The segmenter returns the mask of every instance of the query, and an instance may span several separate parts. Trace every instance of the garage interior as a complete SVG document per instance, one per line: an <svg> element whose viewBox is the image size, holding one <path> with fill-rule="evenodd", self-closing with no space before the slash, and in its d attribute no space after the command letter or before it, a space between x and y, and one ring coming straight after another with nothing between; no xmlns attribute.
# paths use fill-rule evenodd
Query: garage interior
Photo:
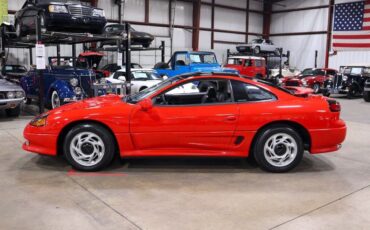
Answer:
<svg viewBox="0 0 370 230"><path fill-rule="evenodd" d="M361 96L366 90L351 98L342 94L329 96L341 104L340 118L346 122L347 134L341 148L336 152L325 154L311 154L305 152L301 163L291 171L284 173L270 173L260 169L253 159L226 157L136 157L125 159L117 159L106 169L96 172L83 172L75 169L62 157L44 156L27 152L22 147L25 141L23 130L40 111L49 111L34 100L31 104L22 103L19 117L10 117L5 110L0 110L0 172L0 229L208 229L368 229L370 225L370 148L369 140L370 134L370 104ZM280 54L257 55L271 61L266 74L271 74L270 68L277 68L281 76L284 66L301 71L308 68L331 68L340 72L342 66L369 66L370 53L365 47L345 50L333 48L333 34L335 9L338 5L357 2L354 0L126 0L83 0L85 4L103 9L108 23L128 23L137 31L144 31L155 36L149 48L138 48L134 44L131 50L103 49L100 66L121 62L123 67L129 63L137 63L145 69L152 69L155 63L169 61L176 51L207 51L214 52L220 65L227 65L230 55L240 55L235 46L260 38L272 40L274 44L279 46ZM38 60L36 48L17 42L8 47L2 46L3 65L21 65L30 70ZM46 46L45 57L73 57L97 46L95 41L91 43L80 42L72 45L65 42ZM15 14L24 5L25 0L0 0L3 22L15 23Z"/></svg>

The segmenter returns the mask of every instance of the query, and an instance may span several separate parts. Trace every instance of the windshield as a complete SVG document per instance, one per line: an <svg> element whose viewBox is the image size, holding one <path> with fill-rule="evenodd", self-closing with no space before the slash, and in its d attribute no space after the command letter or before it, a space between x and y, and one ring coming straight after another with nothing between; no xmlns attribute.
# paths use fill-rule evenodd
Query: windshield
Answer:
<svg viewBox="0 0 370 230"><path fill-rule="evenodd" d="M214 54L190 54L190 59L191 63L196 64L217 64L217 60Z"/></svg>
<svg viewBox="0 0 370 230"><path fill-rule="evenodd" d="M159 90L164 88L178 81L183 79L183 77L181 76L176 76L178 77L173 77L159 83L153 86L139 92L135 94L124 98L127 103L131 103L134 104L145 98L149 97Z"/></svg>
<svg viewBox="0 0 370 230"><path fill-rule="evenodd" d="M351 70L351 74L355 75L359 75L362 74L362 68L360 67L352 67Z"/></svg>
<svg viewBox="0 0 370 230"><path fill-rule="evenodd" d="M10 66L5 66L5 68L4 68L6 73L23 73L27 72L27 69L25 67L21 66L14 66L8 65Z"/></svg>
<svg viewBox="0 0 370 230"><path fill-rule="evenodd" d="M160 76L156 73L148 71L136 71L134 72L133 73L133 78L136 80L159 80L160 78Z"/></svg>
<svg viewBox="0 0 370 230"><path fill-rule="evenodd" d="M263 42L263 39L254 39L254 41L253 39L251 43L258 43L259 44Z"/></svg>
<svg viewBox="0 0 370 230"><path fill-rule="evenodd" d="M243 61L243 59L233 58L229 58L227 63L233 65L242 65Z"/></svg>
<svg viewBox="0 0 370 230"><path fill-rule="evenodd" d="M80 4L82 2L78 0L38 0L37 3L42 4L47 4L51 2L66 3Z"/></svg>
<svg viewBox="0 0 370 230"><path fill-rule="evenodd" d="M300 74L303 76L319 75L325 75L325 71L320 69L306 69Z"/></svg>

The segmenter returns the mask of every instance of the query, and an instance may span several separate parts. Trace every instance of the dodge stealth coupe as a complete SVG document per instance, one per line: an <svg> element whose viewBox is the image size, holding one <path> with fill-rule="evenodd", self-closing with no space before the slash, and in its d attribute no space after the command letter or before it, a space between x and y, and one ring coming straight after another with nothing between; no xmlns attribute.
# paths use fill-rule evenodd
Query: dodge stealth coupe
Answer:
<svg viewBox="0 0 370 230"><path fill-rule="evenodd" d="M340 118L340 106L337 101L318 95L295 96L286 90L260 80L243 78L238 75L225 73L194 73L170 78L134 95L122 97L110 95L89 99L65 105L34 118L27 126L24 131L25 142L23 146L25 150L45 155L63 155L74 168L84 171L94 171L103 169L109 165L117 153L121 158L129 157L162 156L254 157L261 168L271 172L284 172L295 168L301 161L304 151L314 154L335 151L339 149L346 136L346 125Z"/></svg>

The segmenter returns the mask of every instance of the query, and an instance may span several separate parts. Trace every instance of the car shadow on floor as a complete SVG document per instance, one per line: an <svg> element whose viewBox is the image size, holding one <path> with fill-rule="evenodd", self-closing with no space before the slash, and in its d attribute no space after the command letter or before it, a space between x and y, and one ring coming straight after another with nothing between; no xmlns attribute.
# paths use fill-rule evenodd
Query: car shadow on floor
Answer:
<svg viewBox="0 0 370 230"><path fill-rule="evenodd" d="M149 158L141 158L117 159L106 169L100 172L113 173L111 172L124 173L138 173L142 172L161 173L167 173L171 172L176 173L237 173L243 172L254 173L266 173L260 169L254 161L249 159L235 158L211 158L189 157L151 157ZM39 170L52 171L67 172L72 169L63 157L55 157L35 156L22 167L22 169L29 170ZM306 153L301 163L298 167L291 171L291 173L305 173L314 172L331 171L336 168L328 158L321 156L315 156L307 154Z"/></svg>

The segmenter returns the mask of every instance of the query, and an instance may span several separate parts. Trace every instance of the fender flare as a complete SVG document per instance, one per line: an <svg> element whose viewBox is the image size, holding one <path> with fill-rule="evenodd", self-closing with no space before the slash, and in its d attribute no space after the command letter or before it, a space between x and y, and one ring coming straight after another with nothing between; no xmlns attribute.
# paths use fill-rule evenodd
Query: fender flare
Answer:
<svg viewBox="0 0 370 230"><path fill-rule="evenodd" d="M50 86L48 92L46 96L46 101L50 102L51 96L53 91L57 91L58 95L59 95L60 99L71 98L73 98L75 95L74 91L72 87L69 83L64 80L55 80Z"/></svg>

